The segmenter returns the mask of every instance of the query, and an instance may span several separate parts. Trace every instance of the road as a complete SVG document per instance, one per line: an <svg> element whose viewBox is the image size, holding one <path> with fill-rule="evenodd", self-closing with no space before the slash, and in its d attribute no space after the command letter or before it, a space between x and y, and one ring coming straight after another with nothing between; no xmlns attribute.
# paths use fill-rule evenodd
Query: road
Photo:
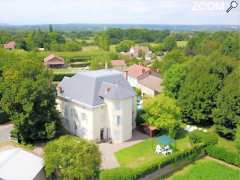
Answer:
<svg viewBox="0 0 240 180"><path fill-rule="evenodd" d="M10 133L13 128L13 125L9 123L1 125L0 126L0 143L6 141L10 140Z"/></svg>

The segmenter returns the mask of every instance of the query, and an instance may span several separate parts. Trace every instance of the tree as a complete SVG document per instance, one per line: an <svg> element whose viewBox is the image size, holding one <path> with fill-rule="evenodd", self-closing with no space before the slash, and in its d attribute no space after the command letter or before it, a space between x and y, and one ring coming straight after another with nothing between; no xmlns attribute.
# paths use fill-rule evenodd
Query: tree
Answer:
<svg viewBox="0 0 240 180"><path fill-rule="evenodd" d="M45 146L44 151L44 155L45 167L46 175L49 176L57 172L59 173L61 179L65 180L74 179L82 180L91 179L98 179L100 171L101 156L99 151L96 145L80 138L72 136L63 136L58 139L50 142Z"/></svg>
<svg viewBox="0 0 240 180"><path fill-rule="evenodd" d="M240 123L240 85L239 87L240 81L240 68L238 68L224 80L224 84L223 88L219 93L217 97L216 104L216 108L214 109L213 118L214 116L214 121L216 124L216 128L218 133L223 136L230 139L234 139L236 132L237 124Z"/></svg>
<svg viewBox="0 0 240 180"><path fill-rule="evenodd" d="M173 98L177 99L179 95L180 88L181 88L184 82L186 75L186 70L184 66L185 65L176 64L171 67L171 68L166 71L164 78L164 86L165 94Z"/></svg>
<svg viewBox="0 0 240 180"><path fill-rule="evenodd" d="M95 39L96 44L102 49L106 51L109 51L110 47L110 43L108 35L106 33L102 33L98 35L97 35Z"/></svg>
<svg viewBox="0 0 240 180"><path fill-rule="evenodd" d="M186 56L184 54L181 50L174 50L166 54L166 57L165 55L163 59L162 59L160 67L162 72L165 73L170 67L171 69L171 66L175 64L184 62L186 60Z"/></svg>
<svg viewBox="0 0 240 180"><path fill-rule="evenodd" d="M163 129L167 130L170 136L175 137L178 130L180 126L180 122L181 118L180 109L177 105L175 100L162 94L155 97L147 99L144 103L144 109L145 113L142 116L145 122L146 123L159 129Z"/></svg>
<svg viewBox="0 0 240 180"><path fill-rule="evenodd" d="M216 99L219 92L223 86L223 80L231 73L233 66L231 60L227 58L220 55L213 54L212 56L208 58L200 56L195 58L193 61L188 64L187 70L187 74L184 82L180 90L178 100L180 104L182 111L183 116L185 120L193 123L200 124L204 125L213 123L213 110L216 105Z"/></svg>
<svg viewBox="0 0 240 180"><path fill-rule="evenodd" d="M2 80L0 85L0 89L2 96L0 103L2 108L8 115L14 126L13 134L17 137L18 141L21 142L31 143L35 141L52 139L56 134L59 121L58 113L55 108L55 100L56 96L55 89L52 83L52 77L49 71L43 68L42 64L32 61L25 60L21 60L14 63L10 63L3 68L3 73Z"/></svg>
<svg viewBox="0 0 240 180"><path fill-rule="evenodd" d="M126 52L130 50L130 49L134 44L134 42L130 40L123 40L125 41L121 41L119 44L119 45L116 46L116 51L119 52Z"/></svg>
<svg viewBox="0 0 240 180"><path fill-rule="evenodd" d="M166 37L163 42L164 49L167 51L170 51L176 47L177 47L177 46L176 42L175 37L170 35L171 36Z"/></svg>
<svg viewBox="0 0 240 180"><path fill-rule="evenodd" d="M50 23L49 27L49 31L50 33L53 32L53 27Z"/></svg>

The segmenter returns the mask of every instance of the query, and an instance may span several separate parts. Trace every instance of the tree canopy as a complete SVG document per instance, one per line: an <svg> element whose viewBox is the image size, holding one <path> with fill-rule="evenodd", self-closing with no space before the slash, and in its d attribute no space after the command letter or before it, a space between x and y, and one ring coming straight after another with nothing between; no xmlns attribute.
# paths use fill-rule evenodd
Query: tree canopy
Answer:
<svg viewBox="0 0 240 180"><path fill-rule="evenodd" d="M80 138L72 136L66 135L68 136L63 136L56 140L50 142L45 146L44 151L44 158L46 175L49 176L56 172L60 175L60 178L65 180L74 179L82 180L91 179L93 180L98 178L100 171L101 156L99 151L96 145Z"/></svg>

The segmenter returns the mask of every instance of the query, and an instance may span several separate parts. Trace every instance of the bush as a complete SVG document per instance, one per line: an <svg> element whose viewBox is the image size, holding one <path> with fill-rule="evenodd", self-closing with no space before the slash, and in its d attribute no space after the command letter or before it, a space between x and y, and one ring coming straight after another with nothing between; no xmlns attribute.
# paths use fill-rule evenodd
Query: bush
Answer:
<svg viewBox="0 0 240 180"><path fill-rule="evenodd" d="M199 130L194 130L196 131L191 132L189 136L190 141L192 144L196 144L203 143L207 145L213 145L218 143L218 136L216 134L210 133L206 133Z"/></svg>
<svg viewBox="0 0 240 180"><path fill-rule="evenodd" d="M183 160L191 160L195 158L202 152L204 152L203 150L205 146L206 145L200 144L198 144L191 148L184 151L174 153L174 154L160 158L154 161L148 162L134 169L125 167L108 170L101 172L100 179L101 180L123 180L128 179L132 180L134 179L138 179L147 175L167 165Z"/></svg>
<svg viewBox="0 0 240 180"><path fill-rule="evenodd" d="M90 66L90 62L88 61L87 62L83 62L73 63L69 65L73 68L78 68Z"/></svg>
<svg viewBox="0 0 240 180"><path fill-rule="evenodd" d="M208 155L226 162L230 164L232 164L240 167L240 157L239 153L236 152L236 153L229 151L223 147L215 146L210 146L206 148L206 151Z"/></svg>
<svg viewBox="0 0 240 180"><path fill-rule="evenodd" d="M8 121L8 117L7 117L6 113L4 113L1 109L0 112L0 124L2 124Z"/></svg>
<svg viewBox="0 0 240 180"><path fill-rule="evenodd" d="M76 74L72 73L66 73L64 74L54 74L53 81L60 81L66 76L67 77L71 77Z"/></svg>

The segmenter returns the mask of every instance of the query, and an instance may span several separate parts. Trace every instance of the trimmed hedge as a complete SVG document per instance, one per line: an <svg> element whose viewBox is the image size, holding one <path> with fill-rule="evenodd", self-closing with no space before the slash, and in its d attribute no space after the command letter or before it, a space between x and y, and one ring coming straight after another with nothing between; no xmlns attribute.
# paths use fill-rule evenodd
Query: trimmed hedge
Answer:
<svg viewBox="0 0 240 180"><path fill-rule="evenodd" d="M73 77L71 76L75 75L75 73L68 73L64 74L54 74L53 81L61 81L65 76L68 77Z"/></svg>
<svg viewBox="0 0 240 180"><path fill-rule="evenodd" d="M70 64L70 66L74 68L85 67L90 66L90 62L88 60L87 62L83 62L75 63Z"/></svg>
<svg viewBox="0 0 240 180"><path fill-rule="evenodd" d="M154 161L146 163L135 168L133 168L121 167L109 170L105 170L101 172L100 176L100 180L127 180L125 179L134 180L143 177L167 165L183 160L189 160L194 158L198 156L200 154L199 153L203 152L205 145L201 144L198 144L193 147L188 149L184 151L174 153L171 155L166 156L158 159Z"/></svg>
<svg viewBox="0 0 240 180"><path fill-rule="evenodd" d="M235 165L240 167L240 154L236 152L236 153L229 151L223 147L215 146L210 146L206 148L206 151L208 155L214 158L227 162L227 163Z"/></svg>
<svg viewBox="0 0 240 180"><path fill-rule="evenodd" d="M189 139L192 144L205 143L203 144L210 145L214 145L218 143L218 136L215 134L211 133L207 133L199 130L196 130L192 132L189 135Z"/></svg>

